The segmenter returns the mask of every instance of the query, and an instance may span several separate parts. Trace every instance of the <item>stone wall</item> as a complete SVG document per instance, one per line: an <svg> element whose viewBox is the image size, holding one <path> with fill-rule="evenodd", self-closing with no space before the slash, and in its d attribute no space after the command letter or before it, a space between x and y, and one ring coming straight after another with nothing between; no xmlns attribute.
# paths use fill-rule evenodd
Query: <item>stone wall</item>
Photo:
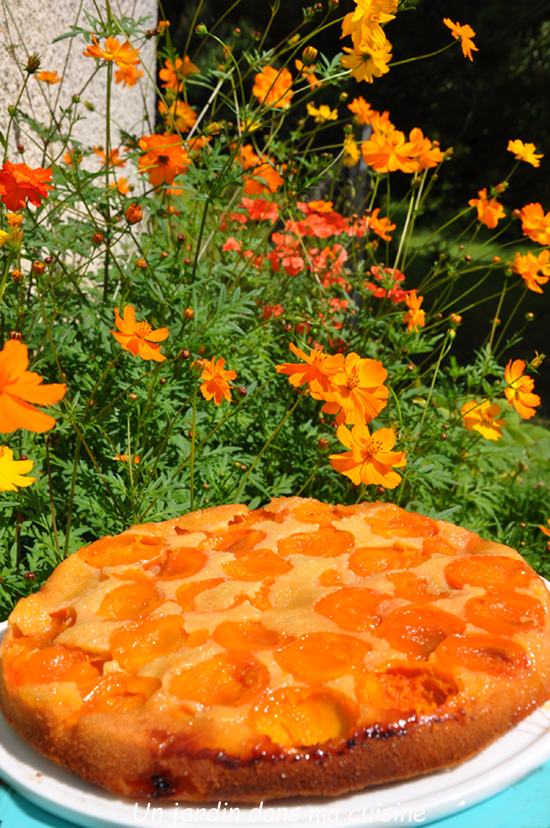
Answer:
<svg viewBox="0 0 550 828"><path fill-rule="evenodd" d="M101 0L95 5L93 0L0 0L0 128L5 134L9 119L8 108L16 103L26 73L20 64L26 64L29 54L38 53L41 58L41 69L52 72L57 71L64 81L51 85L30 77L19 107L37 121L50 124L51 112L69 106L73 94L81 95L78 113L86 118L76 124L72 135L87 147L105 144L106 67L102 66L90 82L89 80L98 62L82 55L87 45L82 34L53 44L55 38L76 26L90 29L84 12L97 19L97 6L105 19L105 8ZM116 148L120 128L139 135L151 132L155 119L155 38L149 40L132 42L140 51L144 77L132 88L112 83L111 123L112 145ZM14 162L23 161L31 166L48 165L48 161L58 156L61 145L55 143L44 152L44 147L38 143L24 123L11 127L8 159ZM116 17L149 18L144 28L155 28L157 20L157 6L155 0L111 0L111 8ZM15 149L18 143L26 148L23 156Z"/></svg>

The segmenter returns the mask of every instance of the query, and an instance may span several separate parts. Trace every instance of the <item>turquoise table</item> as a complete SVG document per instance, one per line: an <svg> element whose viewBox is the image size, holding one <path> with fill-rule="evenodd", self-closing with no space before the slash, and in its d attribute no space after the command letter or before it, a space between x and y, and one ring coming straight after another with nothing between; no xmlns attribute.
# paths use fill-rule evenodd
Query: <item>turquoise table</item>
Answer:
<svg viewBox="0 0 550 828"><path fill-rule="evenodd" d="M431 824L441 828L550 828L550 761L541 768L533 772L520 782L488 800L455 816L448 817ZM75 828L74 824L53 816L31 804L10 789L3 786L0 789L0 828Z"/></svg>

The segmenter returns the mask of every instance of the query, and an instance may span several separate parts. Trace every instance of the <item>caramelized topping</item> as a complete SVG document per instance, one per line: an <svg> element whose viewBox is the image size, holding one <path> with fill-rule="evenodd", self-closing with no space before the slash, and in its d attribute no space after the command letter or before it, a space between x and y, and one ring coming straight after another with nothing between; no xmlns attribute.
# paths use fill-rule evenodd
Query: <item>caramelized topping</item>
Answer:
<svg viewBox="0 0 550 828"><path fill-rule="evenodd" d="M350 555L348 564L350 569L357 575L361 577L367 577L384 571L408 568L417 566L430 558L429 554L425 554L415 551L403 551L389 548L368 547L358 549Z"/></svg>
<svg viewBox="0 0 550 828"><path fill-rule="evenodd" d="M240 622L226 621L218 625L212 635L213 640L218 644L228 650L251 652L259 650L272 649L286 642L288 637L274 630L267 629L259 622Z"/></svg>
<svg viewBox="0 0 550 828"><path fill-rule="evenodd" d="M344 587L326 595L315 603L313 609L320 614L332 620L341 628L352 632L363 632L375 629L379 624L382 618L380 607L389 597L365 588Z"/></svg>
<svg viewBox="0 0 550 828"><path fill-rule="evenodd" d="M448 698L456 695L458 689L453 681L440 675L430 666L407 665L388 669L384 672L368 673L359 678L357 684L357 693L360 701L386 711L396 711L402 716L415 715L419 717L432 714L446 702Z"/></svg>
<svg viewBox="0 0 550 828"><path fill-rule="evenodd" d="M163 579L181 579L190 577L198 573L205 565L208 559L207 555L199 549L188 547L180 547L169 551L168 560L159 577Z"/></svg>
<svg viewBox="0 0 550 828"><path fill-rule="evenodd" d="M540 601L534 597L511 590L491 590L484 597L472 598L465 604L465 613L468 621L494 635L511 636L518 632L541 627L544 623L545 614Z"/></svg>
<svg viewBox="0 0 550 828"><path fill-rule="evenodd" d="M131 533L113 537L107 536L82 549L76 553L92 566L100 569L104 567L137 564L144 566L151 566L163 563L166 557L167 549L162 538L140 534Z"/></svg>
<svg viewBox="0 0 550 828"><path fill-rule="evenodd" d="M177 649L185 643L187 636L183 626L183 621L180 615L152 616L140 622L127 624L115 631L109 639L113 657L126 672L135 673L155 659L164 656Z"/></svg>
<svg viewBox="0 0 550 828"><path fill-rule="evenodd" d="M193 701L208 707L214 705L237 706L252 701L269 683L269 674L267 668L255 658L237 652L223 653L184 670L173 677L169 688L171 693L183 700Z"/></svg>
<svg viewBox="0 0 550 828"><path fill-rule="evenodd" d="M126 582L108 592L101 603L97 613L109 620L127 620L145 616L161 604L160 596L152 583Z"/></svg>
<svg viewBox="0 0 550 828"><path fill-rule="evenodd" d="M258 549L242 553L236 560L223 564L223 569L229 577L236 580L255 581L270 579L289 572L293 567L292 563L286 560L277 553L268 549Z"/></svg>
<svg viewBox="0 0 550 828"><path fill-rule="evenodd" d="M511 557L492 555L472 555L454 559L444 569L445 576L450 586L455 589L463 589L466 585L493 588L502 586L508 589L528 586L533 573L523 560Z"/></svg>
<svg viewBox="0 0 550 828"><path fill-rule="evenodd" d="M388 641L391 647L406 654L413 659L427 660L431 652L436 648L439 643L449 636L461 632L465 629L465 623L459 618L436 607L423 605L410 605L393 610L375 630L375 635Z"/></svg>
<svg viewBox="0 0 550 828"><path fill-rule="evenodd" d="M353 546L353 540L349 534L332 528L322 528L315 532L294 534L278 541L278 552L285 557L294 554L308 555L320 557L334 557L352 552Z"/></svg>
<svg viewBox="0 0 550 828"><path fill-rule="evenodd" d="M308 684L318 684L335 679L351 672L362 663L365 656L372 648L369 643L349 635L326 632L312 632L301 636L293 642L274 653L275 659L284 671L292 674L295 678Z"/></svg>
<svg viewBox="0 0 550 828"><path fill-rule="evenodd" d="M499 638L492 636L482 635L458 636L447 637L436 649L435 654L436 664L447 670L453 671L457 668L465 668L472 671L484 672L496 676L511 676L517 673L528 669L530 665L527 654L522 647L506 638Z"/></svg>

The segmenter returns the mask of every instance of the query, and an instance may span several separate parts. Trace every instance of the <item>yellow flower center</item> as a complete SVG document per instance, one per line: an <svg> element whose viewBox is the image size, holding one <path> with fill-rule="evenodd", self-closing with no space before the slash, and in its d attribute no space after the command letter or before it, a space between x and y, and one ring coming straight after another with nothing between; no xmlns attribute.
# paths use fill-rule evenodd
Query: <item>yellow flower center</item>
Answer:
<svg viewBox="0 0 550 828"><path fill-rule="evenodd" d="M145 339L152 331L152 326L148 323L144 321L136 323L135 328L135 334L140 338Z"/></svg>

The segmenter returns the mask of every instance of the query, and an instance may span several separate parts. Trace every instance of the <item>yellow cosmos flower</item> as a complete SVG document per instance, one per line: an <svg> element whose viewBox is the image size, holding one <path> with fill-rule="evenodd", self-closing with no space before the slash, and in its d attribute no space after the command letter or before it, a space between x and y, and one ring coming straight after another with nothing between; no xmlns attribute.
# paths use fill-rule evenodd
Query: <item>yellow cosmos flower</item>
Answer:
<svg viewBox="0 0 550 828"><path fill-rule="evenodd" d="M391 51L392 45L386 38L383 31L380 27L370 32L354 49L346 47L342 50L349 53L341 57L341 62L343 67L350 70L350 74L358 81L364 80L369 83L373 82L374 77L379 77L389 72L388 64L392 57Z"/></svg>
<svg viewBox="0 0 550 828"><path fill-rule="evenodd" d="M17 461L13 461L13 450L6 446L0 446L0 491L17 491L17 487L25 487L31 485L36 479L21 476L31 471L33 467L33 461L29 460Z"/></svg>
<svg viewBox="0 0 550 828"><path fill-rule="evenodd" d="M338 110L336 109L331 110L329 106L324 104L317 108L313 103L307 103L307 111L310 116L314 118L316 123L321 124L331 120L337 120L338 116Z"/></svg>
<svg viewBox="0 0 550 828"><path fill-rule="evenodd" d="M343 164L348 167L353 167L360 161L361 155L361 151L359 146L351 134L347 134L344 138L343 155Z"/></svg>
<svg viewBox="0 0 550 828"><path fill-rule="evenodd" d="M540 159L545 156L542 154L535 154L536 146L532 143L525 144L519 139L513 141L509 140L507 151L512 152L517 160L522 160L536 167L540 167Z"/></svg>
<svg viewBox="0 0 550 828"><path fill-rule="evenodd" d="M398 4L398 0L355 0L356 4L355 10L345 16L342 25L342 33L341 38L351 35L355 47L359 45L365 34L375 28L380 28L380 24L391 21L395 18L394 12L396 11Z"/></svg>
<svg viewBox="0 0 550 828"><path fill-rule="evenodd" d="M380 485L388 489L394 489L401 481L401 476L393 469L403 467L407 462L403 452L395 452L391 450L395 444L395 434L391 428L382 428L370 435L368 426L356 424L351 431L341 424L337 431L339 441L350 450L339 454L331 455L329 459L333 468L346 476L355 484Z"/></svg>
<svg viewBox="0 0 550 828"><path fill-rule="evenodd" d="M459 23L454 24L449 18L444 18L443 22L451 31L454 38L461 41L463 55L473 61L472 51L478 51L478 48L474 44L472 39L475 35L474 30L467 24L461 26Z"/></svg>
<svg viewBox="0 0 550 828"><path fill-rule="evenodd" d="M474 430L481 434L485 439L496 441L502 436L501 427L505 425L506 421L502 419L496 419L501 412L500 406L496 403L491 404L489 400L485 399L480 403L475 400L468 402L462 407L461 412L464 424L467 430Z"/></svg>

